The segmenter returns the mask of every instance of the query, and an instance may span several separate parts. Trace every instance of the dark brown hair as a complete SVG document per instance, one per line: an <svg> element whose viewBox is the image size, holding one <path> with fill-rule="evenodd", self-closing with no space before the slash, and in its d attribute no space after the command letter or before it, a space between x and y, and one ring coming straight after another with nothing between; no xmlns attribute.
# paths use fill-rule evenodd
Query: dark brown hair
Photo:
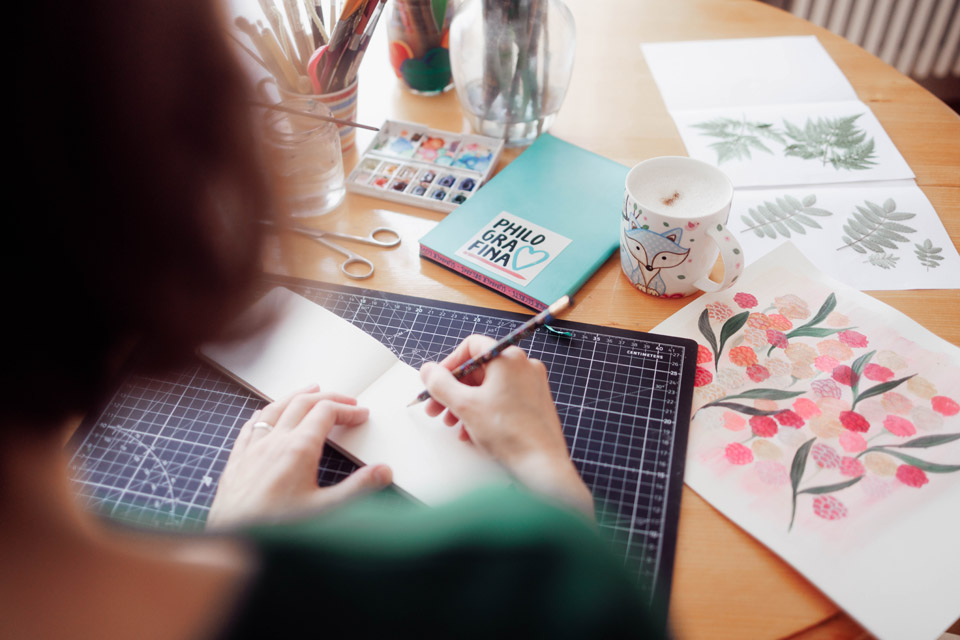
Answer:
<svg viewBox="0 0 960 640"><path fill-rule="evenodd" d="M2 367L7 403L2 420L29 427L56 426L70 414L90 409L104 391L122 358L133 345L141 345L158 365L173 362L213 335L238 308L259 268L261 231L256 219L268 210L268 194L246 105L248 84L225 37L222 15L205 0L107 0L71 5L43 0L20 4L25 15L16 22L20 35L13 98L17 106L15 120L8 121L14 142L11 156L17 165L8 213L6 271L9 284L6 308L8 349Z"/></svg>

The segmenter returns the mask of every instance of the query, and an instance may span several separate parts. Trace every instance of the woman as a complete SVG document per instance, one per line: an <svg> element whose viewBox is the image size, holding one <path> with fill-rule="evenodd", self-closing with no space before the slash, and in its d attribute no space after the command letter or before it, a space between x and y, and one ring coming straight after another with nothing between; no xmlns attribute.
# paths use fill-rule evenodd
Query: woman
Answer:
<svg viewBox="0 0 960 640"><path fill-rule="evenodd" d="M449 370L490 343L482 337L471 338L441 364L423 367L423 381L435 399L426 409L434 416L448 408L445 419L506 466L529 491L476 495L439 510L388 508L347 499L391 481L388 467L363 468L335 488L316 488L316 466L326 435L334 425L360 425L367 414L353 399L305 389L266 407L242 428L219 485L207 535L146 534L104 524L78 508L73 497L62 444L79 417L96 405L132 352L157 367L170 365L213 336L242 308L259 266L259 216L269 209L269 194L248 124L246 84L223 40L219 14L198 0L111 0L74 8L48 2L21 3L17 34L23 62L15 69L14 196L28 208L13 215L8 231L8 335L3 384L9 400L0 437L0 549L0 624L6 637L184 638L255 636L287 632L487 635L517 628L542 635L636 635L644 623L633 585L588 523L593 501L569 460L542 366L514 348L463 384Z"/></svg>

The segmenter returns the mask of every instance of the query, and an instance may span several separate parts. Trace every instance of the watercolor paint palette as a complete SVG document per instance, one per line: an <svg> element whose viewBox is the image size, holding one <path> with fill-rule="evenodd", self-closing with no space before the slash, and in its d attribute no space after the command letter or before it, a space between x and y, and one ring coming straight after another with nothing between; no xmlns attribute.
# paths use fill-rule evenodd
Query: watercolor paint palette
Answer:
<svg viewBox="0 0 960 640"><path fill-rule="evenodd" d="M363 154L346 181L348 191L446 212L451 211L471 197L490 176L498 161L503 148L503 140L489 137L436 130L418 124L387 120L382 126L379 133Z"/></svg>

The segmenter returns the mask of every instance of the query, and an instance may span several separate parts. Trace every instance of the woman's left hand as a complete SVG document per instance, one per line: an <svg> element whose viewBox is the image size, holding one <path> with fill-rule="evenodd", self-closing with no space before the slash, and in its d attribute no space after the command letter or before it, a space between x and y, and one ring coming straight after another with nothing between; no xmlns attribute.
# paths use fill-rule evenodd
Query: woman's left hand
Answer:
<svg viewBox="0 0 960 640"><path fill-rule="evenodd" d="M315 385L272 404L255 413L241 429L220 479L207 522L208 527L220 527L258 520L273 519L299 511L325 508L388 485L392 480L392 471L384 465L362 467L338 484L323 488L317 486L318 463L328 434L337 425L351 427L364 423L368 417L368 409L356 406L356 399L334 393L320 393Z"/></svg>

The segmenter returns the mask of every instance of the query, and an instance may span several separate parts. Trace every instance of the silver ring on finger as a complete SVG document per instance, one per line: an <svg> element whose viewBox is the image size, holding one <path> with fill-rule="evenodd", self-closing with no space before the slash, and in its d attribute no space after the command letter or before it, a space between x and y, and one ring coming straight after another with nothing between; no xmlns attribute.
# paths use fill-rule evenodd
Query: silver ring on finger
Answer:
<svg viewBox="0 0 960 640"><path fill-rule="evenodd" d="M268 432L274 430L274 425L264 421L258 421L253 424L251 428L254 430L259 429L266 429Z"/></svg>

